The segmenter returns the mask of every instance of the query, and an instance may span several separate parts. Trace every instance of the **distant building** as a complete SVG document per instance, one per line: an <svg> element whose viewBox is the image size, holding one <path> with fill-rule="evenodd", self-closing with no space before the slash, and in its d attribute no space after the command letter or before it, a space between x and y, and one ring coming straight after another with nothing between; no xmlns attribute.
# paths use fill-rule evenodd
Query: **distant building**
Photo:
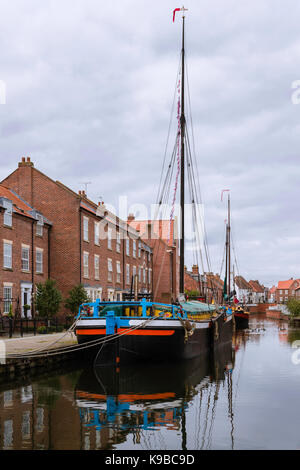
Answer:
<svg viewBox="0 0 300 470"><path fill-rule="evenodd" d="M269 289L268 296L268 302L271 303L275 303L276 301L276 286L274 285Z"/></svg>
<svg viewBox="0 0 300 470"><path fill-rule="evenodd" d="M204 276L201 276L199 273L198 265L193 265L192 267L192 271L188 271L186 267L186 265L184 269L184 281L185 291L191 292L192 291L197 291L199 292L199 296L203 296L205 295L204 288Z"/></svg>
<svg viewBox="0 0 300 470"><path fill-rule="evenodd" d="M241 276L236 276L234 280L235 280L236 297L242 303L252 303L252 294L253 290L251 285Z"/></svg>
<svg viewBox="0 0 300 470"><path fill-rule="evenodd" d="M265 295L264 286L261 285L258 280L250 280L249 283L252 289L252 294L251 303L255 303L253 304L259 303L263 303L265 300Z"/></svg>
<svg viewBox="0 0 300 470"><path fill-rule="evenodd" d="M296 296L296 289L300 287L300 279L295 279L291 278L291 279L284 281L279 281L277 286L275 296L277 304L278 303L284 303L290 299L291 298L295 298Z"/></svg>

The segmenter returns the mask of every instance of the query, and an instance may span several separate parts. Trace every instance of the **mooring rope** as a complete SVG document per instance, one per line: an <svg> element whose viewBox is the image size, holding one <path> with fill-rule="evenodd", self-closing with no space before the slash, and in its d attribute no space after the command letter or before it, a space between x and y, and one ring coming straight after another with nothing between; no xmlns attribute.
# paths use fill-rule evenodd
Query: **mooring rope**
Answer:
<svg viewBox="0 0 300 470"><path fill-rule="evenodd" d="M142 323L131 327L127 329L121 333L116 333L107 337L96 339L83 344L76 344L54 349L55 348L46 350L44 348L35 351L31 351L27 353L19 354L12 353L6 355L7 359L33 358L54 356L55 355L67 353L76 350L76 351L85 349L104 343L111 341L119 337L127 334L131 331L136 329L145 327L146 324L165 315L165 312L160 315L155 317L151 317L146 320ZM43 354L39 354L43 351L45 351ZM78 318L75 324L80 319ZM58 341L57 339L53 344ZM66 332L65 336L69 332Z"/></svg>

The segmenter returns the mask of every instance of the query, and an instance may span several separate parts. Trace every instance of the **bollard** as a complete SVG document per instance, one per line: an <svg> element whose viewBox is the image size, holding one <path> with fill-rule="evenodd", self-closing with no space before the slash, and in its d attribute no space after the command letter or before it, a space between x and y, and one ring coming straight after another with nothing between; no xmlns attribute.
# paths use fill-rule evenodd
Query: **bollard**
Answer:
<svg viewBox="0 0 300 470"><path fill-rule="evenodd" d="M20 334L22 338L23 336L23 320L21 316L20 318Z"/></svg>
<svg viewBox="0 0 300 470"><path fill-rule="evenodd" d="M34 336L36 336L36 319L34 316L33 322Z"/></svg>

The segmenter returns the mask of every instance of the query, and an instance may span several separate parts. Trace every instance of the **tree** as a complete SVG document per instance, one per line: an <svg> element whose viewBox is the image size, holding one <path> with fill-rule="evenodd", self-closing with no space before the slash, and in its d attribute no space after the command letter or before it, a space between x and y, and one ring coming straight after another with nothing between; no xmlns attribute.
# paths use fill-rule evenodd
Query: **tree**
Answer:
<svg viewBox="0 0 300 470"><path fill-rule="evenodd" d="M286 305L289 312L292 317L300 316L300 300L299 300L292 298L287 301Z"/></svg>
<svg viewBox="0 0 300 470"><path fill-rule="evenodd" d="M44 284L39 282L37 285L37 292L35 298L35 306L40 316L43 316L48 318L54 316L58 312L60 305L62 301L62 297L61 292L57 289L56 285L56 281L49 279L47 279Z"/></svg>
<svg viewBox="0 0 300 470"><path fill-rule="evenodd" d="M69 292L69 296L65 301L65 307L71 311L73 315L77 315L79 308L79 306L83 303L89 302L90 300L85 289L82 284L81 284L74 286Z"/></svg>

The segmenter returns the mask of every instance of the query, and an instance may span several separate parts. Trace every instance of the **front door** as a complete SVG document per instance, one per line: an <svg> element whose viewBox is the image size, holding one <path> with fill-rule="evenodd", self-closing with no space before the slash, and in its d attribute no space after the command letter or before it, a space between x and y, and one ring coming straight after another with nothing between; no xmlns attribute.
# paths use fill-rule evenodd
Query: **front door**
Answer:
<svg viewBox="0 0 300 470"><path fill-rule="evenodd" d="M31 296L32 284L26 283L21 283L21 314L23 318L25 315L24 306L29 306L29 309L25 309L27 310L27 318L31 318Z"/></svg>

